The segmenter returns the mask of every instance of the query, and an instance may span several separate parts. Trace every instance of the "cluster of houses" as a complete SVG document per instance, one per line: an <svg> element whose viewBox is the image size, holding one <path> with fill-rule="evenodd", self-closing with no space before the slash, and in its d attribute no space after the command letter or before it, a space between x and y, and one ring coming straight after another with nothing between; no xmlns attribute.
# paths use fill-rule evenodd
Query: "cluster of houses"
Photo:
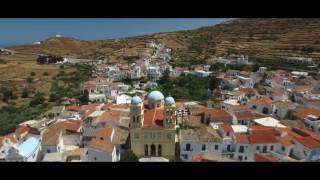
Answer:
<svg viewBox="0 0 320 180"><path fill-rule="evenodd" d="M38 121L43 123L22 123L15 131L0 138L0 161L23 161L27 162L40 161L79 162L95 162L102 161L117 162L133 153L141 162L150 161L156 161L167 162L171 160L199 162L208 161L282 162L320 161L320 78L315 76L309 76L307 72L288 72L283 70L269 71L264 67L260 67L256 72L229 70L224 73L217 74L220 84L218 88L207 93L215 96L215 101L202 102L176 101L169 93L165 96L159 91L149 91L157 86L157 82L166 70L175 77L185 74L191 74L201 77L207 77L212 73L210 69L211 65L197 65L192 71L187 68L176 67L172 68L169 64L171 50L160 44L148 43L146 47L157 48L154 55L143 53L138 60L131 64L122 64L108 65L99 63L95 64L95 77L82 85L82 90L86 90L89 94L89 105L67 105L55 107L45 114L47 121ZM247 55L231 59L218 58L214 60L226 64L249 64ZM138 83L133 85L125 84L126 80L139 80L143 78L149 79L148 83Z"/></svg>
<svg viewBox="0 0 320 180"><path fill-rule="evenodd" d="M49 162L53 161L58 162L91 162L108 161L113 162L120 161L121 154L128 148L129 124L129 119L127 118L128 110L128 105L117 105L109 103L96 103L82 106L73 105L56 107L49 111L49 118L55 121L53 123L45 124L43 128L38 128L31 124L22 124L12 133L5 136L1 137L1 161L20 161L27 162L44 161Z"/></svg>

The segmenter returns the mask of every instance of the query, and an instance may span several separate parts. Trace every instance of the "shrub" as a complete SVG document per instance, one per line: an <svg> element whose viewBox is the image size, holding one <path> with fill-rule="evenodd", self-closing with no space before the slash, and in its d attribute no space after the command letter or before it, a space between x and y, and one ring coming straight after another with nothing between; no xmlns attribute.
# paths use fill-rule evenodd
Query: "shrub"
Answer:
<svg viewBox="0 0 320 180"><path fill-rule="evenodd" d="M30 106L33 107L44 103L45 101L44 95L43 93L39 93L39 92L35 94L30 102Z"/></svg>
<svg viewBox="0 0 320 180"><path fill-rule="evenodd" d="M50 74L47 72L43 72L43 76L48 76Z"/></svg>

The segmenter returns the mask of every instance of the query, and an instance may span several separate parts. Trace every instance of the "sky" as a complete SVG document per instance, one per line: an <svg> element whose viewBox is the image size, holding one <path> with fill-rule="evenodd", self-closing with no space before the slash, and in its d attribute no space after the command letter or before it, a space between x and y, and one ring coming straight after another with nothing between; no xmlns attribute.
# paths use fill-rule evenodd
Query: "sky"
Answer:
<svg viewBox="0 0 320 180"><path fill-rule="evenodd" d="M0 47L3 47L22 44L29 44L37 41L41 41L59 34L66 37L72 37L83 40L97 40L117 38L126 37L149 34L160 32L168 32L182 30L187 30L218 24L229 19L223 18L166 18L168 19L160 18L85 18L76 18L72 19L68 18L37 18L39 19L21 18L17 19L13 18L0 18Z"/></svg>

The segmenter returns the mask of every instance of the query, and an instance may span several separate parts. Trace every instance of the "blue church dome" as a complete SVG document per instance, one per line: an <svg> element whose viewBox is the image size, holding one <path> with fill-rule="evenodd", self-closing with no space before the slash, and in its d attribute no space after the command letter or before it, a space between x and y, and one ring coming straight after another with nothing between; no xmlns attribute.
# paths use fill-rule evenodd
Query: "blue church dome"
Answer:
<svg viewBox="0 0 320 180"><path fill-rule="evenodd" d="M164 95L159 91L152 91L147 97L148 100L155 100L153 101L163 100L164 99Z"/></svg>
<svg viewBox="0 0 320 180"><path fill-rule="evenodd" d="M131 102L131 104L138 104L142 102L141 98L140 97L136 95L137 96L132 97Z"/></svg>
<svg viewBox="0 0 320 180"><path fill-rule="evenodd" d="M165 98L165 104L170 105L175 104L175 101L173 97L169 96Z"/></svg>

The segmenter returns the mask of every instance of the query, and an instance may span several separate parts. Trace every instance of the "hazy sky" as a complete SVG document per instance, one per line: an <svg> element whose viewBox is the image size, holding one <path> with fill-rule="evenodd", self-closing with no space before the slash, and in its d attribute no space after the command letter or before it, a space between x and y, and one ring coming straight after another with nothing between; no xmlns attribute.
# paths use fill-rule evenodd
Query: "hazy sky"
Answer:
<svg viewBox="0 0 320 180"><path fill-rule="evenodd" d="M166 18L168 19L160 18L141 18L137 19L131 18L77 18L73 19L67 18L44 18L32 19L28 18L14 19L0 19L0 46L8 46L12 45L32 43L36 41L40 41L60 33L63 36L72 37L84 40L89 40L106 39L124 37L155 33L181 30L194 29L199 27L217 24L227 20L222 18L197 18L193 19L187 18Z"/></svg>

